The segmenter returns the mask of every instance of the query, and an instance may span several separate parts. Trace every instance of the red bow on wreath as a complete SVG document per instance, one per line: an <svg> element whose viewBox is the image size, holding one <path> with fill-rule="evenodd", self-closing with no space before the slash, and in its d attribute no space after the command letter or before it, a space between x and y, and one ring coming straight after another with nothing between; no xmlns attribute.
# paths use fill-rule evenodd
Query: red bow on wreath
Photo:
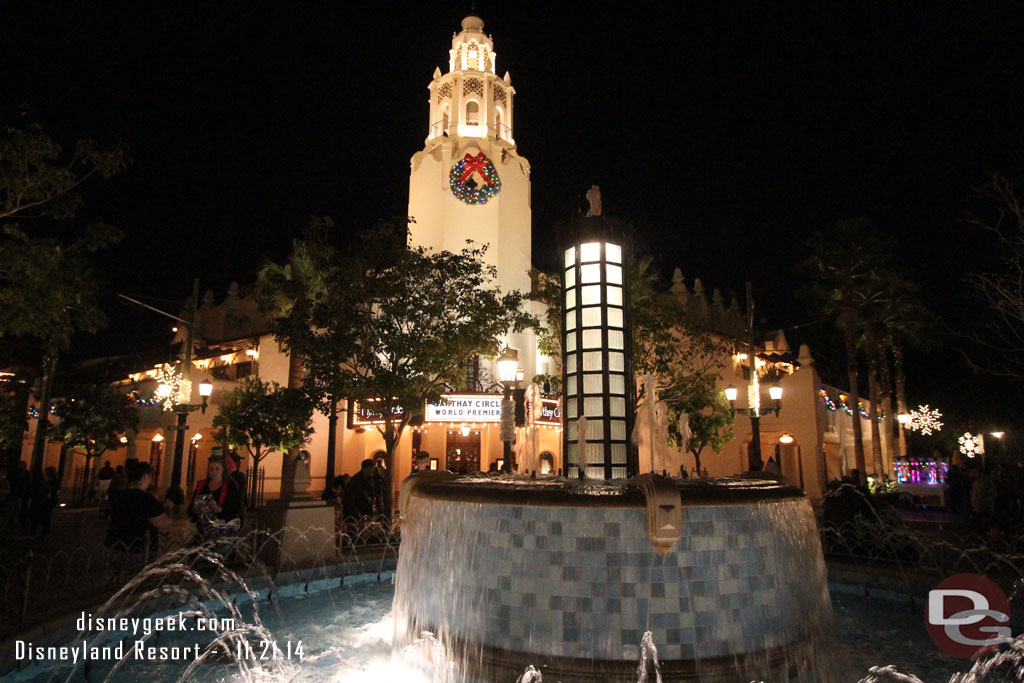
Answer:
<svg viewBox="0 0 1024 683"><path fill-rule="evenodd" d="M459 179L459 183L464 183L475 172L479 172L480 176L489 184L492 184L485 171L489 162L483 153L481 153L474 157L467 153L462 161L463 163L463 170Z"/></svg>

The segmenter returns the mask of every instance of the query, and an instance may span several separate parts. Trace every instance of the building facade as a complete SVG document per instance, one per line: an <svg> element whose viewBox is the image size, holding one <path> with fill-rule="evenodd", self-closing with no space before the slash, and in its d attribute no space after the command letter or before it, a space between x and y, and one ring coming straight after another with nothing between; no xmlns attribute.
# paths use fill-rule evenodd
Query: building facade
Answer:
<svg viewBox="0 0 1024 683"><path fill-rule="evenodd" d="M452 38L445 71L437 67L428 83L427 134L423 148L411 157L409 189L410 244L429 249L459 251L468 240L489 246L484 259L497 270L495 284L503 290L530 291L532 261L530 163L519 153L514 134L514 88L508 71L499 77L493 40L478 17L468 15ZM783 475L818 499L827 482L852 470L852 419L863 419L859 414L836 409L839 391L822 385L806 345L794 356L782 334L758 347L758 362L777 366L785 397L779 414L762 417L760 434L763 456L777 455ZM218 304L208 291L197 311L191 403L199 403L197 388L204 379L214 384L210 411L190 413L183 451L183 486L188 490L205 475L206 462L216 439L212 423L220 398L248 375L287 385L289 357L268 332L254 301L234 284ZM408 430L399 441L393 480L396 484L409 474L415 453L428 451L434 467L484 472L504 463L500 426L502 395L494 358L467 359L467 384L452 391L444 402L424 407L424 421ZM136 397L142 417L138 433L125 435L124 446L99 458L117 464L132 456L153 463L160 491L170 485L176 431L170 428L174 416L152 402L158 371L150 366L126 377L118 384ZM541 474L564 469L559 398L541 395L539 387L528 392L527 425L517 431L518 450ZM345 404L337 435L335 473L356 473L361 461L385 449L371 405ZM708 297L698 279L690 290L677 270L671 290L690 317L735 340L744 337L743 318L735 301L726 306L717 290ZM751 430L749 419L737 415L733 440L718 454L704 453L702 463L712 477L746 471ZM533 330L507 335L503 343L517 352L526 387L531 377L560 374L556 361L541 354ZM327 418L315 413L315 433L307 447L312 454L313 492L323 489L326 474ZM283 454L273 454L261 462L267 498L273 498L280 489ZM743 385L745 356L737 353L727 365L721 385ZM71 455L64 479L69 484L84 460ZM50 444L45 464L56 464L61 457L59 444ZM32 421L23 457L29 458L36 419ZM691 456L677 453L679 466L692 468ZM530 303L532 314L543 319L542 304ZM894 454L885 453L887 469ZM174 341L184 343L183 331Z"/></svg>

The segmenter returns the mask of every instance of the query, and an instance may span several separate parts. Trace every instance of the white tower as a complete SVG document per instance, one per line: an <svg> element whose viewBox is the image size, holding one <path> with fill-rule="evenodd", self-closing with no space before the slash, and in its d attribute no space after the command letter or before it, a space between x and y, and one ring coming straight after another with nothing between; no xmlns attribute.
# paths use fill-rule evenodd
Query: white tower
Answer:
<svg viewBox="0 0 1024 683"><path fill-rule="evenodd" d="M492 38L483 32L484 21L472 14L461 21L461 31L453 36L446 74L436 68L429 89L429 127L424 149L411 158L409 214L415 221L411 226L411 244L439 250L461 251L467 240L489 245L485 260L497 267L497 285L504 291L530 291L531 243L530 169L528 161L517 153L513 133L513 100L515 93L508 73L498 78ZM520 364L527 379L546 369L539 366L533 333L510 335L508 344L519 351Z"/></svg>

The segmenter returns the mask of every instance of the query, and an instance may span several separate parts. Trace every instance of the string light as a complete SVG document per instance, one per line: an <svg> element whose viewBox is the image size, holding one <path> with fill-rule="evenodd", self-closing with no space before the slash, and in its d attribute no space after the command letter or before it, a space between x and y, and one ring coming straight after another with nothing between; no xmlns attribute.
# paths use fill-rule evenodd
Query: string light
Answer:
<svg viewBox="0 0 1024 683"><path fill-rule="evenodd" d="M847 399L847 394L839 394L839 399L841 403L837 404L828 394L824 388L819 388L818 393L826 409L830 411L836 411L841 407L843 412L847 415L853 416L853 409L848 406L846 401ZM863 419L870 419L870 416L864 405L863 401L858 401L858 412ZM883 421L886 415L883 410L877 418L879 422Z"/></svg>
<svg viewBox="0 0 1024 683"><path fill-rule="evenodd" d="M29 406L27 410L29 418L38 420L39 416L39 410L34 406ZM49 412L52 416L56 414L56 405L51 404Z"/></svg>
<svg viewBox="0 0 1024 683"><path fill-rule="evenodd" d="M830 397L824 388L819 388L818 392L824 404L826 409L830 411L835 411L838 407L834 400Z"/></svg>
<svg viewBox="0 0 1024 683"><path fill-rule="evenodd" d="M146 398L142 396L138 389L132 388L127 394L130 398L134 400L136 404L149 407L159 405L160 401L155 398Z"/></svg>

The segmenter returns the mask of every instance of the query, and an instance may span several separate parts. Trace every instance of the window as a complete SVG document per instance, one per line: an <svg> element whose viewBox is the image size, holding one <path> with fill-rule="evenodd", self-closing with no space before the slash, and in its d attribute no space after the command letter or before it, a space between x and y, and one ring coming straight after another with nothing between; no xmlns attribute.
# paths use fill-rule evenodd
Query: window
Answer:
<svg viewBox="0 0 1024 683"><path fill-rule="evenodd" d="M465 384L464 388L471 391L483 390L480 383L480 364L478 355L473 355L461 365L461 369L465 375Z"/></svg>
<svg viewBox="0 0 1024 683"><path fill-rule="evenodd" d="M475 100L469 100L466 105L466 123L469 125L478 125L479 123L480 104Z"/></svg>

